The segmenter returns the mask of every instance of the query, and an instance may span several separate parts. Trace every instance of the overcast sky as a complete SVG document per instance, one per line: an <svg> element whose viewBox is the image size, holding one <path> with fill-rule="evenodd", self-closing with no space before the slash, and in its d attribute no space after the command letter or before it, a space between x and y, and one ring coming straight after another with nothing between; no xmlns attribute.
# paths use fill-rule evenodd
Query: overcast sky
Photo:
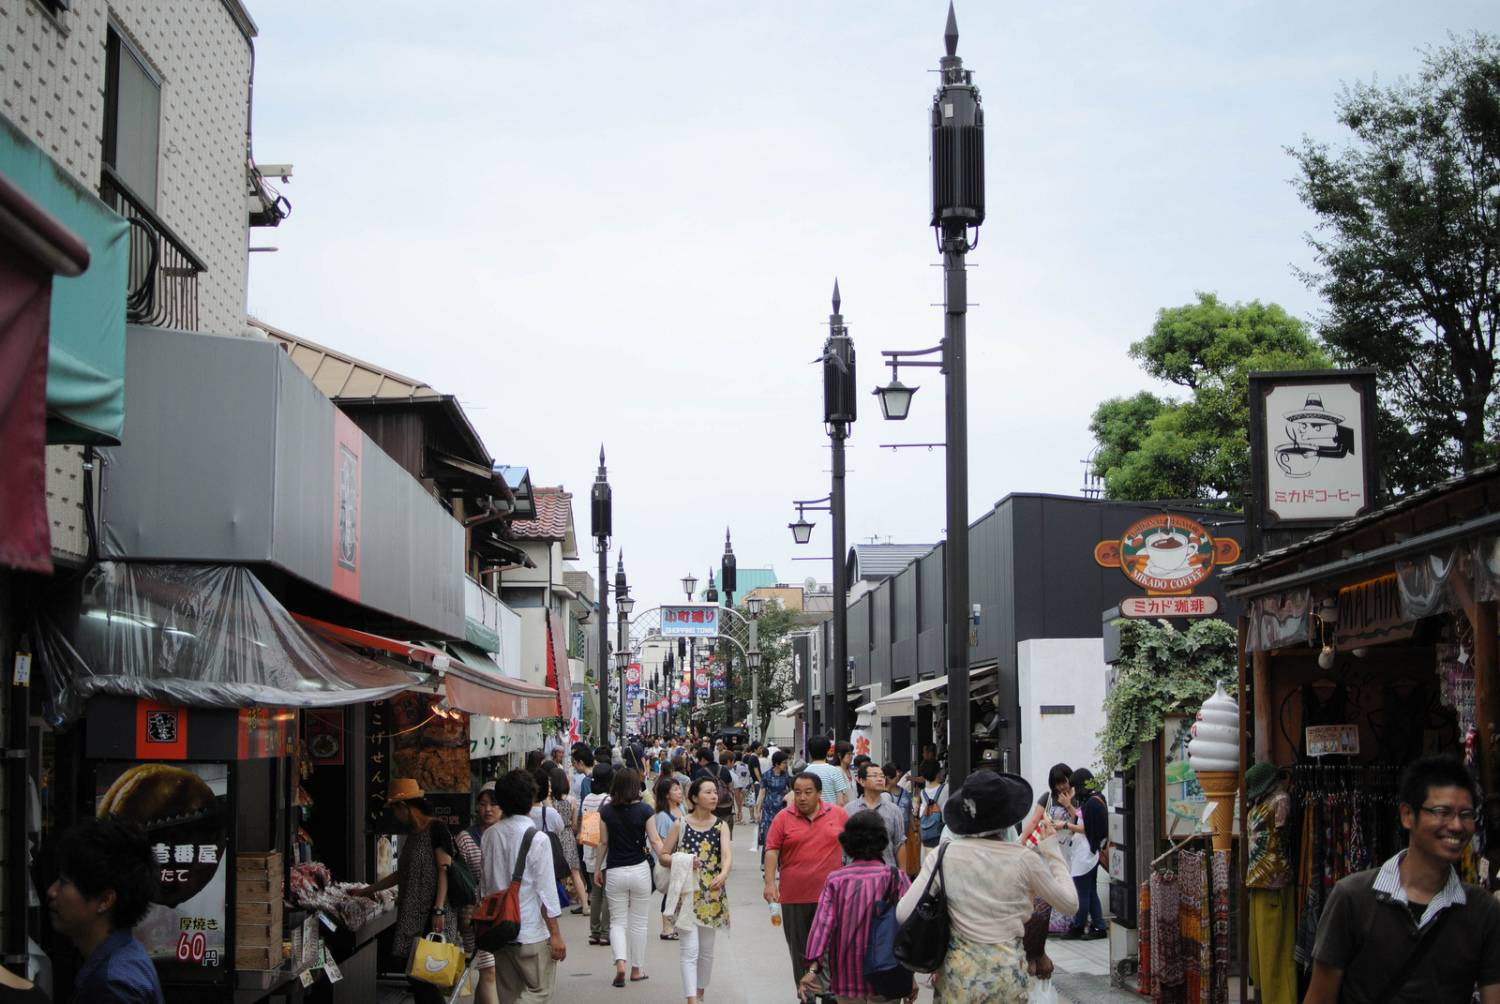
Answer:
<svg viewBox="0 0 1500 1004"><path fill-rule="evenodd" d="M460 5L249 0L257 24L253 151L261 163L293 163L292 218L253 240L280 250L252 255L250 312L274 325L457 394L494 456L573 492L581 544L589 530L586 497L603 441L614 491L615 547L622 547L638 609L680 598L679 576L717 566L727 523L741 567L774 566L783 582L830 578L829 563L791 560L830 553L826 515L805 549L790 543L791 500L828 492L818 356L837 275L865 389L885 381L878 350L932 346L941 338L941 286L929 216L928 119L947 1L810 3L485 2ZM1342 141L1332 117L1342 83L1407 76L1451 32L1500 31L1500 4L1485 2L959 3L960 52L980 88L986 113L988 218L970 265L970 519L1010 492L1079 493L1091 411L1102 399L1151 385L1124 354L1162 307L1189 303L1197 290L1276 303L1309 320L1320 307L1291 269L1312 264L1302 236L1315 222L1294 197L1287 147L1305 134ZM875 398L865 394L849 450L849 540L937 541L944 525L942 452L879 450L880 443L942 440L941 375L913 369L922 386L906 424L882 423Z"/></svg>

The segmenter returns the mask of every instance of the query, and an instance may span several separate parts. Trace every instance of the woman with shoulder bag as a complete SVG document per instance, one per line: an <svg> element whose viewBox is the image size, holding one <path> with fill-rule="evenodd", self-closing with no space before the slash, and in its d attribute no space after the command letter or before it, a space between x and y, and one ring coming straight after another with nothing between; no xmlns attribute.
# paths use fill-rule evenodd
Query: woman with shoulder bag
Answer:
<svg viewBox="0 0 1500 1004"><path fill-rule="evenodd" d="M654 849L657 867L670 868L670 854L663 852L663 847L674 826L682 815L683 787L670 773L663 773L656 783L654 794L656 813L652 818L657 837L660 842ZM666 912L667 906L666 885L658 880L657 884L663 892L660 940L677 941L678 937Z"/></svg>
<svg viewBox="0 0 1500 1004"><path fill-rule="evenodd" d="M943 808L944 823L953 839L927 858L919 874L896 907L904 938L910 929L908 922L940 869L937 885L942 891L951 937L935 976L935 1004L1021 1004L1029 999L1030 979L1022 939L1025 926L1034 911L1034 898L1040 897L1057 909L1071 913L1077 910L1077 893L1056 843L1054 826L1044 817L1038 822L1036 847L1005 839L1008 830L1025 819L1032 805L1032 787L1020 776L985 770L971 775Z"/></svg>
<svg viewBox="0 0 1500 1004"><path fill-rule="evenodd" d="M500 820L500 812L495 793L496 782L490 780L482 786L477 796L475 809L476 825L456 833L454 840L458 854L476 878L484 874L481 846L483 832ZM475 934L470 919L474 909L473 905L460 909L460 921L465 951L473 956L472 967L479 972L479 982L474 994L474 1004L498 1004L498 992L495 973L495 960L492 953L485 951L475 951Z"/></svg>
<svg viewBox="0 0 1500 1004"><path fill-rule="evenodd" d="M1070 939L1095 940L1108 936L1097 887L1098 868L1108 845L1108 809L1104 797L1093 789L1094 781L1092 773L1084 767L1072 772L1073 803L1079 807L1071 828L1074 834L1070 854L1070 870L1079 904L1071 926L1063 937Z"/></svg>
<svg viewBox="0 0 1500 1004"><path fill-rule="evenodd" d="M595 885L603 885L610 907L609 941L616 967L613 986L624 987L627 961L632 982L645 981L646 931L653 884L651 849L656 837L650 825L653 813L641 800L641 779L638 771L627 767L616 772L611 786L609 802L599 811L604 833L596 856Z"/></svg>
<svg viewBox="0 0 1500 1004"><path fill-rule="evenodd" d="M371 895L377 891L397 886L397 916L392 951L397 958L407 958L415 940L430 932L456 939L460 937L457 911L447 902L448 870L457 851L447 825L433 818L433 809L414 778L395 778L386 801L397 822L405 831L396 872L380 882L356 891L357 895ZM444 995L434 984L411 979L408 985L418 1004L442 1004Z"/></svg>

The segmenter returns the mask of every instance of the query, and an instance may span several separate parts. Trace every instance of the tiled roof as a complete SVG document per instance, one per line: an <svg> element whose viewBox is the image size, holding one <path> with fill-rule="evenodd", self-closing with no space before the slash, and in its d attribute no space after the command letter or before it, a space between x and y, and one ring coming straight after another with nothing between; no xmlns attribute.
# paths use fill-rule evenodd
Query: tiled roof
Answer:
<svg viewBox="0 0 1500 1004"><path fill-rule="evenodd" d="M557 487L535 487L534 494L537 516L534 520L515 520L510 525L511 539L524 540L566 541L571 535L573 522L571 499L572 494Z"/></svg>
<svg viewBox="0 0 1500 1004"><path fill-rule="evenodd" d="M263 331L270 340L280 345L322 392L331 399L407 399L418 400L442 397L439 393L425 383L291 334L251 316L246 323Z"/></svg>

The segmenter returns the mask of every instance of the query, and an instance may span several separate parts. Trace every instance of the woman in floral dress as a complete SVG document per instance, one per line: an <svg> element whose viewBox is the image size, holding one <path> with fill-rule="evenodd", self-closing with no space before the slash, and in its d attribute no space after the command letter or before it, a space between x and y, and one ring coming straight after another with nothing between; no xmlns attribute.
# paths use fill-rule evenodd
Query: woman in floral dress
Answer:
<svg viewBox="0 0 1500 1004"><path fill-rule="evenodd" d="M725 822L713 815L719 802L715 780L706 776L693 781L689 788L688 799L691 811L676 823L662 848L662 856L667 857L679 850L693 855L695 876L693 900L693 923L680 932L680 954L684 995L687 1004L700 1004L711 974L716 930L729 927L730 917L725 886L732 867L732 845Z"/></svg>
<svg viewBox="0 0 1500 1004"><path fill-rule="evenodd" d="M759 831L757 845L761 850L763 860L765 842L771 823L775 816L785 805L786 794L790 789L792 779L787 766L788 754L784 751L779 750L771 757L772 767L771 771L762 775L762 789L760 807Z"/></svg>

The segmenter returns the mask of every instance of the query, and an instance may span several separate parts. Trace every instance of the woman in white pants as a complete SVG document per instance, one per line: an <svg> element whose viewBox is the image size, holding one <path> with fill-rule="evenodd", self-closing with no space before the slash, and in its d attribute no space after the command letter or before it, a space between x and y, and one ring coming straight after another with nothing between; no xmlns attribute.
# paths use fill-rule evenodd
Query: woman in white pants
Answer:
<svg viewBox="0 0 1500 1004"><path fill-rule="evenodd" d="M659 851L665 859L678 850L693 855L694 879L691 923L685 926L678 919L680 955L684 996L688 1004L700 1004L711 975L716 930L729 927L730 918L725 888L732 864L732 844L726 824L714 815L718 800L715 780L705 776L693 781L689 788L690 813L677 821Z"/></svg>
<svg viewBox="0 0 1500 1004"><path fill-rule="evenodd" d="M596 855L595 884L603 886L610 910L610 946L617 966L613 986L624 987L627 961L630 969L630 981L637 982L645 979L646 932L653 899L651 862L657 841L654 829L649 826L653 813L641 800L641 775L634 768L622 768L615 773L610 792L610 801L599 810L602 825L601 842Z"/></svg>

